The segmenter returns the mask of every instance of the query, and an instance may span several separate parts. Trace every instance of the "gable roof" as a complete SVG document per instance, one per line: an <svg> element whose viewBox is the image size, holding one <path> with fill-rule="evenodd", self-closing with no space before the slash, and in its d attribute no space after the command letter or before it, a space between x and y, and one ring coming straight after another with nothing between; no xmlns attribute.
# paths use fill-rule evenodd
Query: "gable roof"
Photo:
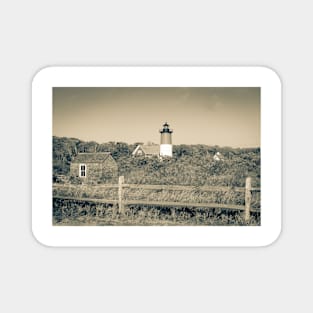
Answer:
<svg viewBox="0 0 313 313"><path fill-rule="evenodd" d="M155 144L156 145L138 145L135 150L134 150L132 154L135 155L140 148L144 153L144 154L149 155L159 155L160 149L159 145Z"/></svg>
<svg viewBox="0 0 313 313"><path fill-rule="evenodd" d="M142 149L146 155L147 154L159 155L160 148L159 145L144 145L143 144Z"/></svg>
<svg viewBox="0 0 313 313"><path fill-rule="evenodd" d="M110 152L99 152L97 153L78 153L76 157L72 160L72 163L101 163L105 161L110 155Z"/></svg>
<svg viewBox="0 0 313 313"><path fill-rule="evenodd" d="M216 152L214 156L213 155L213 159L218 161L223 159L224 157L220 152Z"/></svg>

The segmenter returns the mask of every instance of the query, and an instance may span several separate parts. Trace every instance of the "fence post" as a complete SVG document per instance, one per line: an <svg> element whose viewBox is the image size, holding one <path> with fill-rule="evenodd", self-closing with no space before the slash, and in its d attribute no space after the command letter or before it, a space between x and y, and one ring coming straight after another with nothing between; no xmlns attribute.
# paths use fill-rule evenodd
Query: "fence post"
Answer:
<svg viewBox="0 0 313 313"><path fill-rule="evenodd" d="M119 176L118 192L119 204L119 213L124 213L123 200L123 191L122 189L124 181L124 176Z"/></svg>
<svg viewBox="0 0 313 313"><path fill-rule="evenodd" d="M245 212L244 216L245 222L249 222L250 218L250 210L252 197L251 188L251 177L247 177L246 179L245 188Z"/></svg>
<svg viewBox="0 0 313 313"><path fill-rule="evenodd" d="M171 215L174 221L176 221L176 211L175 207L173 208L171 208Z"/></svg>

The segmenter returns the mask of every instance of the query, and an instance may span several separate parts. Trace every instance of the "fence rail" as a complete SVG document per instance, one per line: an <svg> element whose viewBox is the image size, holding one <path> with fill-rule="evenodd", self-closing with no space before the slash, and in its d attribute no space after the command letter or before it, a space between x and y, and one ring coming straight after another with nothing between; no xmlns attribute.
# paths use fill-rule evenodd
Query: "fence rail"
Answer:
<svg viewBox="0 0 313 313"><path fill-rule="evenodd" d="M260 192L260 188L253 188L251 185L251 178L247 176L245 187L208 186L189 186L167 185L152 185L130 184L124 184L124 176L119 176L119 184L113 184L99 185L100 188L107 189L118 188L118 200L112 199L82 198L53 195L53 198L58 199L84 201L98 203L118 204L119 213L123 214L125 211L125 206L130 205L149 205L171 207L188 207L208 209L213 208L243 211L245 220L249 221L251 212L260 212L261 209L251 208L252 194L254 192ZM186 191L208 191L212 192L221 191L232 191L244 193L245 199L245 204L243 205L212 203L198 203L186 202L164 201L129 200L123 199L123 190L126 188L132 189L155 190ZM77 188L77 186L62 184L53 184L53 189L57 190L64 187Z"/></svg>
<svg viewBox="0 0 313 313"><path fill-rule="evenodd" d="M228 209L233 210L244 211L246 206L242 205L225 204L217 203L199 203L187 202L165 201L156 201L134 200L124 200L123 203L125 205L148 205L146 206L152 205L156 206L165 207L170 206L199 208L206 209L204 208L212 209L210 208L223 209ZM110 199L83 198L72 197L60 196L53 196L54 199L71 200L79 201L84 202L89 202L105 204L118 204L119 202L118 200ZM260 212L260 209L254 208L250 208L250 212Z"/></svg>
<svg viewBox="0 0 313 313"><path fill-rule="evenodd" d="M123 188L135 189L154 190L159 190L182 191L211 191L209 192L217 191L221 191L225 192L230 191L241 192L245 192L246 188L244 187L219 186L194 186L172 185L155 185L133 184L123 184ZM77 189L80 185L62 184L53 184L53 189L65 188L63 187L69 188L73 188ZM104 184L100 185L95 185L104 189L108 189L119 188L119 184ZM251 192L259 192L260 188L251 187ZM85 185L81 185L84 188Z"/></svg>
<svg viewBox="0 0 313 313"><path fill-rule="evenodd" d="M102 199L92 198L88 198L84 197L82 198L78 197L74 197L60 196L55 195L54 194L53 199L68 200L72 200L84 202L89 202L105 204L118 204L119 202L118 200L110 199L106 199L100 198Z"/></svg>

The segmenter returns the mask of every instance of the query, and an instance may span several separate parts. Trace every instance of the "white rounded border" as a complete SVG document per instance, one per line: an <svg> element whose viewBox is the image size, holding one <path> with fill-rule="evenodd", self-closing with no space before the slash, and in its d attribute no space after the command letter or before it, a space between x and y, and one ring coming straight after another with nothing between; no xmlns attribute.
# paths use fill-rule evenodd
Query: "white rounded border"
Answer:
<svg viewBox="0 0 313 313"><path fill-rule="evenodd" d="M41 70L35 75L32 85L32 228L34 237L42 244L48 246L137 246L148 247L156 246L165 247L174 246L178 247L223 246L268 246L278 238L281 231L281 82L277 74L271 69L264 67L48 67ZM261 87L261 211L261 226L127 226L52 226L52 87L129 87Z"/></svg>

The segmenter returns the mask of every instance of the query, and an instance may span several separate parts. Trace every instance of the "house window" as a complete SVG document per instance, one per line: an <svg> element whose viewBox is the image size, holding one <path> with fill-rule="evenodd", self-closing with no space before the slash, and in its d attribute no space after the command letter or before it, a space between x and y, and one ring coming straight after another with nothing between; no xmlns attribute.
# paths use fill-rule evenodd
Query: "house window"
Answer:
<svg viewBox="0 0 313 313"><path fill-rule="evenodd" d="M79 177L86 177L86 165L84 164L80 164L79 167Z"/></svg>

